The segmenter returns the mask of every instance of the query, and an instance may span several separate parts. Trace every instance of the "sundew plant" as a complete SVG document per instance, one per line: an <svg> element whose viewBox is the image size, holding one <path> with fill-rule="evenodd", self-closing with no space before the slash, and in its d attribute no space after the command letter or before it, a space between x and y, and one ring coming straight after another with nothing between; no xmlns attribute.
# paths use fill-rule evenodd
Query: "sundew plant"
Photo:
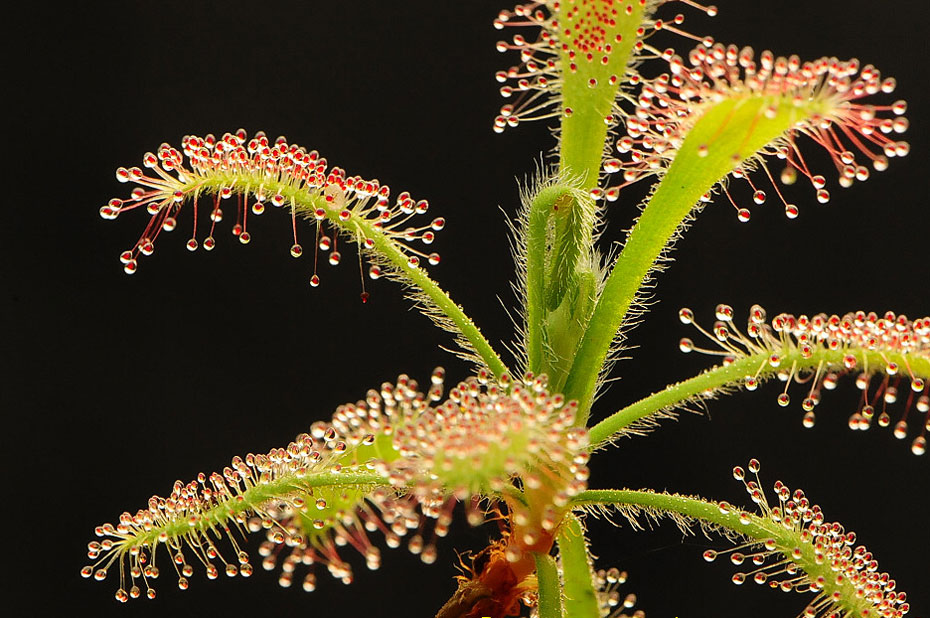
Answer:
<svg viewBox="0 0 930 618"><path fill-rule="evenodd" d="M118 602L145 598L167 605L184 602L164 589L210 586L205 580L267 577L312 593L326 577L351 584L360 570L390 569L388 548L406 548L427 564L454 561L461 572L436 618L645 616L650 608L626 588L636 564L610 565L597 560L588 526L597 519L648 530L666 519L686 533L710 538L696 555L708 562L729 564L718 572L734 584L794 594L797 614L806 618L896 617L912 613L907 595L864 543L816 494L809 496L796 486L805 479L776 480L780 461L733 461L732 476L746 491L741 500L677 493L674 487L625 488L622 471L611 471L612 483L592 482L599 456L642 440L661 444L663 426L682 413L711 411L722 396L742 397L746 408L783 407L814 429L825 418L842 415L851 430L889 433L892 446L925 458L930 427L930 318L891 312L886 307L685 306L679 312L680 352L705 357L704 368L691 376L670 371L667 382L674 382L640 399L617 401L608 391L639 351L628 345L662 291L662 273L675 259L700 260L675 250L690 226L710 208L729 210L736 222L753 225L759 212L781 210L783 226L804 217L807 210L833 206L909 154L906 89L865 59L795 56L716 39L710 22L724 20L726 10L689 0L541 0L503 7L491 24L499 31L502 66L494 76L502 101L487 130L520 133L532 122L552 130L533 173L521 182L521 205L505 207L513 258L513 335L504 345L486 336L468 313L469 299L449 295L443 287L443 231L460 215L442 203L468 186L426 198L355 173L310 144L234 127L155 146L137 163L116 169L116 180L126 186L98 209L102 219L140 224L118 260L126 274L140 279L164 251L226 252L251 242L260 222L271 216L288 220L286 252L305 266L304 279L290 282L325 295L328 279L358 272L361 303L393 284L427 317L420 326L444 330L443 349L425 376L405 373L404 359L374 357L359 346L356 364L389 364L395 379L356 386L328 413L313 409L304 431L281 447L241 454L210 471L168 485L146 502L93 529L81 575L109 586ZM353 338L351 325L325 305L311 318L319 337ZM487 544L455 556L457 520L487 531ZM834 389L858 392L858 404L846 411L830 407ZM503 226L497 211L471 204L469 215ZM926 261L909 264L918 287L927 279ZM620 209L639 209L623 225L611 224ZM482 288L480 276L468 295L495 294ZM689 21L710 23L709 32L694 32ZM417 335L388 329L391 338Z"/></svg>

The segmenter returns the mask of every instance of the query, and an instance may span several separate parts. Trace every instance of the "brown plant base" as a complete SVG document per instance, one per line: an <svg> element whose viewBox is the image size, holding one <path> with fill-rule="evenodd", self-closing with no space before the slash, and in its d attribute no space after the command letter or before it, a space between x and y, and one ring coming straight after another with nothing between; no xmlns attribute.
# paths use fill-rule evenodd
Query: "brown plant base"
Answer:
<svg viewBox="0 0 930 618"><path fill-rule="evenodd" d="M531 554L524 552L519 560L512 562L506 557L507 538L491 544L475 556L470 567L465 567L469 574L460 576L458 590L438 612L435 618L503 618L521 615L521 600L529 593L535 592L537 586L535 576L535 562Z"/></svg>

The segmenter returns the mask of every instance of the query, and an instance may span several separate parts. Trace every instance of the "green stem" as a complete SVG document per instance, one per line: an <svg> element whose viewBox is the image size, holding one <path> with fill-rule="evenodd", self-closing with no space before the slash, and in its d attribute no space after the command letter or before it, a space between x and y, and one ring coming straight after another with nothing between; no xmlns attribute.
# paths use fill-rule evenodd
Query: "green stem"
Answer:
<svg viewBox="0 0 930 618"><path fill-rule="evenodd" d="M535 553L538 588L538 612L539 618L562 618L562 609L561 590L557 565L555 559L547 554Z"/></svg>
<svg viewBox="0 0 930 618"><path fill-rule="evenodd" d="M558 547L562 565L565 597L565 614L571 618L599 618L600 611L594 586L591 559L581 523L575 515L568 513L558 535Z"/></svg>
<svg viewBox="0 0 930 618"><path fill-rule="evenodd" d="M815 346L811 355L805 358L797 348L780 354L781 360L777 368L768 363L771 350L766 350L740 358L729 364L715 367L699 375L668 387L620 410L592 427L589 433L590 442L595 448L622 435L625 428L636 422L662 411L667 411L681 407L688 402L727 387L739 385L747 376L753 376L761 380L774 376L778 371L793 367L795 372L815 369L821 365L825 368L842 367L845 355L855 356L858 367L873 368L884 368L890 360L900 367L908 367L913 376L930 380L930 358L902 354L897 352L870 351L852 348L831 350Z"/></svg>

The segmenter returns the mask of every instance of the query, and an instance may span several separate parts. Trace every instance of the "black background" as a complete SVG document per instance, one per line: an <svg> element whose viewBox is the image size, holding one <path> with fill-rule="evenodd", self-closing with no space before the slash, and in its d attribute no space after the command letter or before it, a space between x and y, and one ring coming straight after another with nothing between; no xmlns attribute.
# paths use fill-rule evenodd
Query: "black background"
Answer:
<svg viewBox="0 0 930 618"><path fill-rule="evenodd" d="M361 304L354 257L335 269L323 265L321 288L309 289L310 260L289 258L289 221L273 214L252 221L253 242L244 248L223 228L215 252L190 254L183 248L189 219L127 278L117 258L145 226L142 214L107 223L96 214L99 206L129 190L114 180L115 167L139 165L142 153L185 134L259 129L320 151L333 163L426 199L450 222L435 244L444 261L430 271L468 311L492 342L511 341L512 326L503 307L514 307L504 215L516 212L518 185L553 142L542 122L496 136L490 125L500 103L492 73L516 62L495 52L497 0L409 2L169 2L40 9L9 22L6 99L16 108L7 118L3 257L5 466L6 575L2 590L32 603L37 614L214 616L274 611L313 616L431 616L453 590L455 550L481 549L491 529L471 530L460 520L429 568L403 550L384 551L383 568L371 574L355 559L357 582L348 588L321 573L317 592L278 589L275 575L259 571L248 581L209 581L199 572L183 594L167 572L158 582L159 599L120 606L112 598L116 585L79 579L93 527L168 491L173 481L221 468L232 455L278 447L341 404L403 371L423 380L435 364L445 365L452 380L465 378L469 368L437 347L448 344L388 281L372 283L370 303ZM839 190L826 157L804 150L829 179L833 202L818 206L808 186L791 188L802 216L789 222L772 200L743 225L726 203L709 206L674 252L676 263L659 280L655 304L645 323L631 333L629 357L597 407L601 416L708 365L708 359L681 356L676 341L689 333L675 318L679 306L690 306L709 323L715 303L730 302L742 316L757 301L774 313L892 309L915 317L928 312L926 173L928 127L922 95L928 80L924 2L720 2L720 15L713 20L678 4L662 13L685 12L690 31L783 54L857 56L899 79L897 97L910 99L912 155L853 190ZM816 429L802 430L799 407L778 408L774 384L712 404L710 417L690 415L594 460L591 487L652 487L747 503L729 469L753 456L763 460L763 481L799 486L833 518L853 529L910 596L916 616L930 611L926 585L928 464L885 430L851 433L845 425L859 395L848 381L822 404ZM718 542L683 536L670 523L646 534L591 524L597 564L629 570L631 590L650 617L793 616L805 605L800 597L728 583L733 567L702 562L701 551ZM606 241L619 240L636 210L633 191L611 207Z"/></svg>

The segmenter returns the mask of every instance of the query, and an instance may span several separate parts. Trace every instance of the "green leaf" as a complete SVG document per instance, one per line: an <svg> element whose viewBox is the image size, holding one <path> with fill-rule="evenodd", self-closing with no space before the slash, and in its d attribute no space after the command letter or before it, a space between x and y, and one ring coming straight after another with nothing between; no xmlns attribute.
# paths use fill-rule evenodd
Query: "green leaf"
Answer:
<svg viewBox="0 0 930 618"><path fill-rule="evenodd" d="M704 196L737 167L751 165L763 150L788 134L797 125L822 116L830 111L829 103L821 97L800 101L790 93L781 95L756 94L751 91L734 91L729 97L725 94L698 107L693 121L671 163L629 235L622 251L612 268L575 357L564 391L569 398L578 399L584 414L588 412L595 393L598 379L614 338L622 326L644 283Z"/></svg>
<svg viewBox="0 0 930 618"><path fill-rule="evenodd" d="M705 560L712 561L719 555L729 553L734 564L744 565L733 577L733 583L740 584L752 580L784 591L813 592L816 596L808 605L809 616L825 616L834 611L843 616L883 615L886 609L903 609L905 596L894 593L894 581L879 573L876 562L863 546L855 547L856 535L837 523L826 522L819 507L810 503L801 491L792 492L780 482L775 482L778 504L770 507L756 481L746 481L747 492L760 503L761 515L734 508L726 502L714 502L694 497L648 491L616 490L589 490L575 497L574 506L603 509L616 509L633 523L644 517L654 518L669 514L683 528L698 523L705 531L716 530L738 545L727 553L709 550L704 553ZM735 467L734 477L745 478L745 470ZM752 460L749 469L754 475L758 470L758 461Z"/></svg>
<svg viewBox="0 0 930 618"><path fill-rule="evenodd" d="M930 317L911 321L890 313L883 317L861 312L838 316L817 315L812 318L781 314L775 317L771 327L765 324L765 311L757 306L752 309L749 326L752 335L743 334L733 326L731 317L717 323L711 338L720 348L718 353L728 355L730 361L682 382L674 384L615 413L592 427L589 435L593 445L610 442L627 433L635 433L655 424L653 419L667 416L671 411L744 387L754 390L760 382L782 373L789 383L802 376L810 376L804 391L816 393L817 397L805 397L802 406L807 410L806 423L813 424L813 411L827 376L832 374L830 387L835 386L836 379L855 370L860 381L875 374L909 380L914 393L927 392L930 381ZM914 454L924 454L925 438L920 434L911 445ZM717 307L718 317L732 316L732 309L724 304ZM682 321L691 322L694 314L688 309L682 309ZM695 347L690 339L682 339L683 350ZM896 426L896 435L908 431L906 423ZM789 398L786 391L779 399L779 404L788 405ZM874 410L866 411L869 423ZM889 424L881 416L878 424Z"/></svg>

